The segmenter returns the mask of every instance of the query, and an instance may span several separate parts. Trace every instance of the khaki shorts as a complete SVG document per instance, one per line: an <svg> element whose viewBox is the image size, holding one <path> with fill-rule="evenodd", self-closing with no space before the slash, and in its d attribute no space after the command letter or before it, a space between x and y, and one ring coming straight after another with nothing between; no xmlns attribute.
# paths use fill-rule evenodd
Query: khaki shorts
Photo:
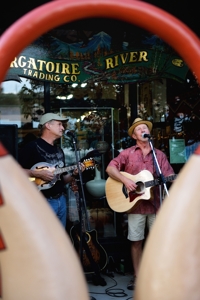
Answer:
<svg viewBox="0 0 200 300"><path fill-rule="evenodd" d="M139 241L144 239L145 235L145 232L146 222L149 230L150 230L152 225L155 220L156 216L155 214L128 214L128 237L127 235L128 240L133 241Z"/></svg>

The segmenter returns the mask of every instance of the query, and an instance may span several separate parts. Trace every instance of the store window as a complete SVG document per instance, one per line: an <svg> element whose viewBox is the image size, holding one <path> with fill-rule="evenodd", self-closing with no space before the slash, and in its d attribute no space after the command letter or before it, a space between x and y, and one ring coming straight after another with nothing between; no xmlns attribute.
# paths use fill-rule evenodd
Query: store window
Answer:
<svg viewBox="0 0 200 300"><path fill-rule="evenodd" d="M1 86L0 97L0 125L4 125L4 129L6 125L17 125L17 133L18 147L24 146L22 145L38 136L38 126L41 115L44 113L44 89L43 85L39 86L33 85L29 79L23 78L19 78L19 81L13 81L11 80L3 82Z"/></svg>
<svg viewBox="0 0 200 300"><path fill-rule="evenodd" d="M109 162L114 156L118 154L119 142L121 135L121 130L119 121L123 105L123 85L118 85L98 83L92 83L88 84L70 85L49 84L49 101L50 111L66 116L68 120L66 128L74 132L77 140L78 159L81 160L92 158L95 162L95 167L85 172L83 180L87 204L87 211L92 228L97 230L100 237L116 236L116 214L109 207L105 195L105 184L107 176L105 170ZM23 147L24 144L37 137L39 133L38 128L39 121L45 110L45 89L44 82L37 81L21 78L21 82L10 81L3 83L0 96L1 118L1 124L7 125L12 124L17 127L16 133L18 142L18 148ZM67 166L76 164L75 150L72 140L65 135L62 139L58 141L63 149L66 157L66 162ZM69 189L69 225L73 217L77 217L77 210L76 201ZM98 185L101 181L101 193L99 187L95 189L95 195L92 191L91 187L96 180L98 176Z"/></svg>

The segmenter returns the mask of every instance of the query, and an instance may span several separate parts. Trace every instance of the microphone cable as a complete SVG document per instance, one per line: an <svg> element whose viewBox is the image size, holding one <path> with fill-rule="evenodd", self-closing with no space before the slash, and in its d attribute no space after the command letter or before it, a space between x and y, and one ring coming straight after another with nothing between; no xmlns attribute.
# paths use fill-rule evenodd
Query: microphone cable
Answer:
<svg viewBox="0 0 200 300"><path fill-rule="evenodd" d="M125 293L124 289L118 288L114 288L117 286L117 282L112 276L106 275L114 281L114 285L111 286L105 289L105 293L91 292L89 293L92 294L97 294L95 295L101 294L101 295L105 294L111 297L120 298L120 297L124 297L129 296ZM131 297L129 298L128 298L125 300L132 299L132 297Z"/></svg>
<svg viewBox="0 0 200 300"><path fill-rule="evenodd" d="M117 286L117 282L113 277L109 276L114 282L115 284L113 286L109 287L105 290L106 294L112 297L122 297L129 296L125 293L124 289L118 288L113 288Z"/></svg>

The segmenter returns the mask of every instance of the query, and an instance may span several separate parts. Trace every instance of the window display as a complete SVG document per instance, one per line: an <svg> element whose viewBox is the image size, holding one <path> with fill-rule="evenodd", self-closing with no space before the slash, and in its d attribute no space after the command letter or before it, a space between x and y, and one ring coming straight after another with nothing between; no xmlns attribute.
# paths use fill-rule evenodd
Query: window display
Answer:
<svg viewBox="0 0 200 300"><path fill-rule="evenodd" d="M95 162L95 168L84 172L82 180L83 181L84 195L86 200L87 212L92 230L96 229L100 237L112 236L116 236L116 220L115 212L110 209L105 197L105 188L106 176L105 169L108 163L114 156L114 150L115 138L114 123L118 123L118 119L114 120L114 115L119 116L114 113L114 109L105 107L99 108L73 108L65 107L60 109L60 115L67 117L68 121L66 125L66 130L73 132L75 138L73 138L69 135L64 134L61 141L61 145L65 154L66 163L67 165L76 164L76 158L81 161L85 159L93 158ZM70 213L75 219L78 215L78 210L75 199L70 197ZM77 150L77 157L76 156L75 150Z"/></svg>

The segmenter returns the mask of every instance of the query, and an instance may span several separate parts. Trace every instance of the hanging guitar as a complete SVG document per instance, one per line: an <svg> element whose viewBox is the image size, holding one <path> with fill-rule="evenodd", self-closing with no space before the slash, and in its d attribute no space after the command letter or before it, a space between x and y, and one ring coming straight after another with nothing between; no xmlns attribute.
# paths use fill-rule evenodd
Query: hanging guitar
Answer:
<svg viewBox="0 0 200 300"><path fill-rule="evenodd" d="M84 218L82 214L82 224L79 222L70 228L70 236L73 244L76 250L81 257L82 264L85 274L95 273L101 281L102 279L98 273L105 268L107 264L108 260L107 254L103 247L99 244L97 237L97 231L93 229L92 231L90 228L87 212L85 207L84 210ZM79 211L79 193L76 191L74 191L76 199L77 205Z"/></svg>
<svg viewBox="0 0 200 300"><path fill-rule="evenodd" d="M34 182L39 190L45 190L51 188L59 179L60 181L60 175L65 172L67 172L73 170L77 168L77 165L69 166L63 168L59 168L56 163L53 165L45 162L41 162L32 166L31 170L35 170L39 172L45 169L47 169L53 172L54 176L53 180L51 181L43 181L42 179L38 178L30 178L29 177L30 181ZM84 165L86 170L89 169L93 169L95 165L95 163L93 159L91 157L90 159L86 159L82 162Z"/></svg>
<svg viewBox="0 0 200 300"><path fill-rule="evenodd" d="M126 212L138 204L137 202L140 200L149 200L151 197L151 192L150 190L152 186L159 185L159 180L154 178L150 171L146 170L142 170L142 171L135 175L130 174L125 172L119 172L126 177L134 181L137 185L137 189L134 191L128 191L123 183L115 180L110 177L107 179L105 188L107 201L111 209L117 212ZM178 175L172 175L165 178L166 182L174 180Z"/></svg>

